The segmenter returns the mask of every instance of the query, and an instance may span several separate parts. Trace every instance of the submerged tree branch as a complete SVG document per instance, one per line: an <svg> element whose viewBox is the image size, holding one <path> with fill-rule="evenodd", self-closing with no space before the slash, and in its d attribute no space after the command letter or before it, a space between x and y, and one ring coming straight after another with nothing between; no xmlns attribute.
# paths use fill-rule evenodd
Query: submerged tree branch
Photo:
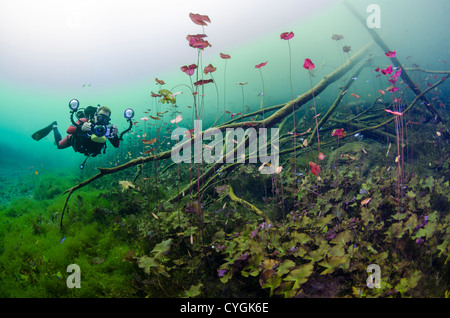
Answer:
<svg viewBox="0 0 450 318"><path fill-rule="evenodd" d="M439 122L445 123L441 116L439 114L425 95L421 93L420 89L415 85L404 68L400 76L414 93L416 96L420 96L420 99L425 102L425 105L428 109L435 117ZM377 33L374 28L366 28L367 30L374 40L384 52L392 51L388 46ZM364 17L349 3L346 0L344 3L357 20L366 27L366 21ZM397 57L391 57L390 59L394 65L398 68L402 68L402 64L400 62Z"/></svg>
<svg viewBox="0 0 450 318"><path fill-rule="evenodd" d="M315 96L317 96L331 84L340 78L350 70L364 57L372 43L369 43L348 60L341 66L325 77L317 84L309 90L295 99L285 104L278 105L271 108L266 108L265 111L272 110L276 110L275 113L261 121L245 122L233 122L214 127L224 132L227 128L240 128L251 127L258 128L262 127L269 128L273 127L281 122L294 111L298 109L309 101ZM64 212L67 207L68 201L73 192L106 175L118 172L137 165L143 164L147 162L156 161L170 158L172 151L183 148L186 143L192 144L194 137L192 137L176 148L163 152L153 156L145 157L139 157L129 161L122 165L110 168L103 168L99 167L99 173L71 188L65 191L63 194L69 193L61 216L61 228ZM206 181L225 163L215 163L205 171L198 179L193 181L183 190L176 196L170 200L172 202L181 198L191 192L199 180Z"/></svg>

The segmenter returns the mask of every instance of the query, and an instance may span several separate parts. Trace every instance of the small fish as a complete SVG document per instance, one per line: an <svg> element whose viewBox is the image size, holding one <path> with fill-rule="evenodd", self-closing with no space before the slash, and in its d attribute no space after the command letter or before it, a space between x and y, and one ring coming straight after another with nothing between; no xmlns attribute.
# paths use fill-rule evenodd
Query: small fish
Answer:
<svg viewBox="0 0 450 318"><path fill-rule="evenodd" d="M353 93L351 93L351 95L358 99L359 97L360 96Z"/></svg>
<svg viewBox="0 0 450 318"><path fill-rule="evenodd" d="M263 94L264 96L264 92L262 92L258 94L258 97L262 96Z"/></svg>
<svg viewBox="0 0 450 318"><path fill-rule="evenodd" d="M62 244L65 240L65 236L61 239L60 244Z"/></svg>

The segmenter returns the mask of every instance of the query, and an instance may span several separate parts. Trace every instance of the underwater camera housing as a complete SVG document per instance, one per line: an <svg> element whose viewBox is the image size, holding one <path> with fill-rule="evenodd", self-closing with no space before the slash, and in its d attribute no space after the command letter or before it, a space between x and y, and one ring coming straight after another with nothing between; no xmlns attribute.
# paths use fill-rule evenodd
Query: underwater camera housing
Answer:
<svg viewBox="0 0 450 318"><path fill-rule="evenodd" d="M96 125L93 124L92 130L95 135L99 137L106 136L110 138L114 137L113 130L113 126L111 125L96 124ZM134 116L134 110L128 107L124 112L124 118L128 121L129 127L120 134L119 139L122 140L123 135L131 130L132 126L132 120L131 120ZM80 104L77 99L73 99L69 101L69 108L71 111L71 116L70 118L72 123L75 127L80 126L74 121L73 116L75 112L78 117L78 111Z"/></svg>
<svg viewBox="0 0 450 318"><path fill-rule="evenodd" d="M95 111L93 113L92 110L93 106L89 106L85 109L79 109L80 104L77 99L73 99L69 101L70 119L74 127L79 127L82 125L76 123L73 117L75 113L79 120L81 116L92 118ZM109 124L109 119L107 124L103 123L92 124L91 131L94 133L90 136L102 137L105 136L108 138L112 138L116 137L114 132L113 125ZM127 121L130 126L126 129L118 136L119 140L123 140L123 135L129 132L132 128L132 120L131 120L134 116L134 112L132 108L127 108L124 112L124 117ZM87 157L80 166L80 169L84 169L85 164L91 153L84 153ZM86 111L90 108L90 115L86 116ZM96 106L99 107L100 105Z"/></svg>
<svg viewBox="0 0 450 318"><path fill-rule="evenodd" d="M92 124L92 128L91 130L93 133L94 134L99 137L105 136L108 138L112 138L116 135L113 132L113 127L112 125L108 125L96 124L97 125Z"/></svg>

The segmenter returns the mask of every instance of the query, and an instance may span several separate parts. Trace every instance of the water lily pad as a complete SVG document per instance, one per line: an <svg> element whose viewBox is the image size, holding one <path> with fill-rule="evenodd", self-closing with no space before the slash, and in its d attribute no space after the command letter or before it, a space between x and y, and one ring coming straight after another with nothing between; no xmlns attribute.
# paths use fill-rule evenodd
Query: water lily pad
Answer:
<svg viewBox="0 0 450 318"><path fill-rule="evenodd" d="M262 272L260 276L259 282L262 288L270 288L270 296L274 295L273 294L274 289L278 287L282 281L282 280L281 276L277 274L275 270L271 269Z"/></svg>
<svg viewBox="0 0 450 318"><path fill-rule="evenodd" d="M291 234L295 239L298 242L303 245L311 241L312 241L312 239L308 234L304 233L301 233L295 232Z"/></svg>
<svg viewBox="0 0 450 318"><path fill-rule="evenodd" d="M345 244L350 241L351 237L351 231L349 230L345 230L345 231L338 233L331 241L331 243L340 244Z"/></svg>
<svg viewBox="0 0 450 318"><path fill-rule="evenodd" d="M281 276L287 273L293 269L296 265L295 262L294 262L290 260L286 260L278 267L277 273Z"/></svg>
<svg viewBox="0 0 450 318"><path fill-rule="evenodd" d="M344 256L332 256L323 261L319 263L319 265L326 268L325 270L321 272L321 275L324 275L330 273L339 268L344 264L347 262L347 258Z"/></svg>
<svg viewBox="0 0 450 318"><path fill-rule="evenodd" d="M301 285L307 281L309 276L312 274L314 266L311 264L304 264L306 265L302 265L295 269L290 272L284 280L285 281L289 281L294 282L292 289L298 289Z"/></svg>

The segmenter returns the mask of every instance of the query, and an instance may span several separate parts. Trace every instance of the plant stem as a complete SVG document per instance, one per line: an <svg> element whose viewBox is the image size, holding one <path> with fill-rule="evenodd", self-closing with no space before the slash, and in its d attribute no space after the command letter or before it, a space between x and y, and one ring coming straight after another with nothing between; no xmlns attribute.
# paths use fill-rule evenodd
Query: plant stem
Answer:
<svg viewBox="0 0 450 318"><path fill-rule="evenodd" d="M312 97L314 106L315 116L315 120L316 130L318 142L318 153L320 153L320 144L319 129L317 116L317 112L316 107L314 93L312 82L311 73L311 71L309 71L309 75L311 88L312 92Z"/></svg>

